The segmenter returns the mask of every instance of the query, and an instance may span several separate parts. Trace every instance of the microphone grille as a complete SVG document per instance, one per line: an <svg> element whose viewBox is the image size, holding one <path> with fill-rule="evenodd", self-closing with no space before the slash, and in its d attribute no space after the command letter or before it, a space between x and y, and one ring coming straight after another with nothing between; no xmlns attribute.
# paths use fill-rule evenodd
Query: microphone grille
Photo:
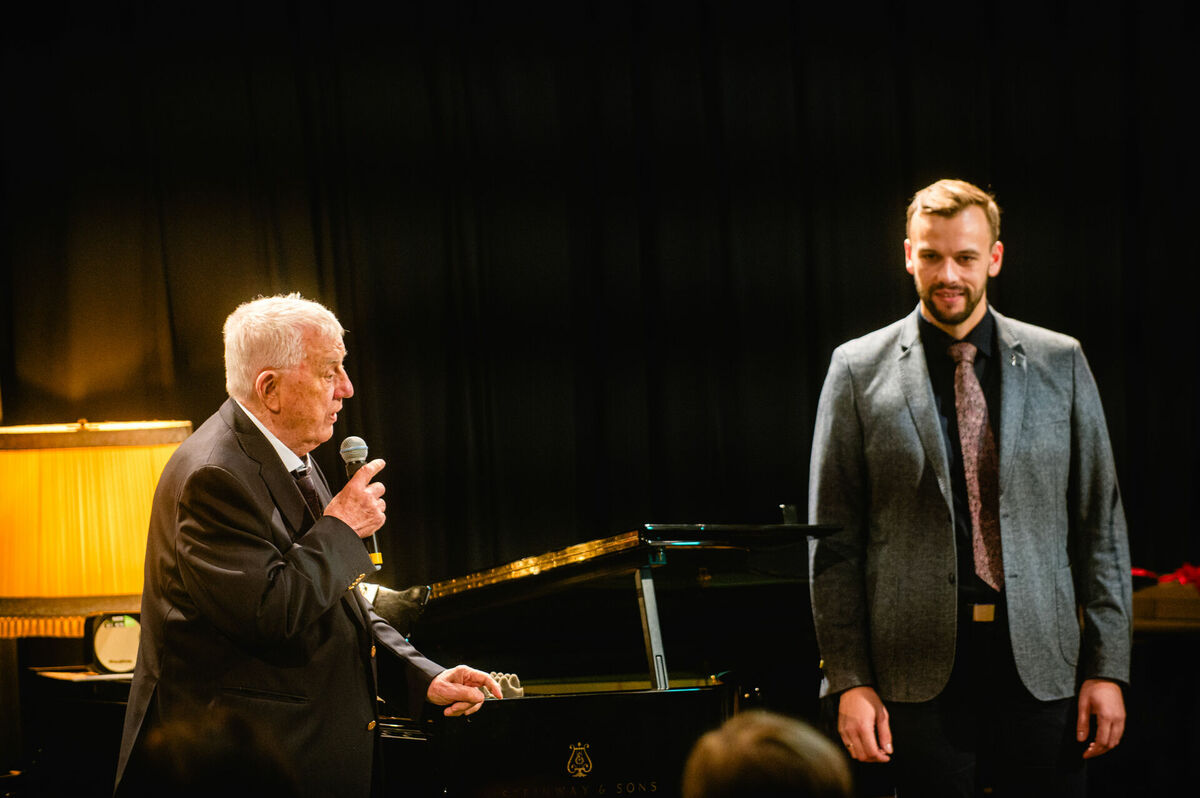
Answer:
<svg viewBox="0 0 1200 798"><path fill-rule="evenodd" d="M340 446L339 451L341 458L345 463L360 462L365 461L368 451L367 445L362 438L355 436L351 436L344 439Z"/></svg>

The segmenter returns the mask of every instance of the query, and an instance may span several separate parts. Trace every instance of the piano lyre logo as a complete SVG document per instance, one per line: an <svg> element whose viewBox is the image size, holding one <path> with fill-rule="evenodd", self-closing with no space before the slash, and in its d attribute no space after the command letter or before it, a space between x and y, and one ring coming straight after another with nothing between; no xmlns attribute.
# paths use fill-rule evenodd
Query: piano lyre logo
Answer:
<svg viewBox="0 0 1200 798"><path fill-rule="evenodd" d="M592 771L592 762L587 752L588 744L581 743L577 743L570 746L571 750L571 754L567 766L567 771L572 777L579 778L584 778Z"/></svg>

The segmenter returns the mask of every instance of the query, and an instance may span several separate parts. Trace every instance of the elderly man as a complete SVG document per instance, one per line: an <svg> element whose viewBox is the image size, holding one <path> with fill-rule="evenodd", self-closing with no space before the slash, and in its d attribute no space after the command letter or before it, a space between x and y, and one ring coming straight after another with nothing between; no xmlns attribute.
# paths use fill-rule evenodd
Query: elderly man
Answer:
<svg viewBox="0 0 1200 798"><path fill-rule="evenodd" d="M1122 686L1128 680L1131 639L1131 589L1126 529L1105 420L1096 386L1077 340L1008 318L988 307L987 285L1001 270L1000 212L992 196L965 181L942 180L916 193L909 207L904 264L914 279L920 305L907 318L841 346L834 352L818 408L810 475L810 519L843 527L840 532L810 544L812 605L825 674L823 693L839 701L839 733L850 755L861 762L893 761L901 796L975 796L981 771L1000 795L1080 796L1084 790L1084 761L1119 744L1125 719Z"/></svg>
<svg viewBox="0 0 1200 798"><path fill-rule="evenodd" d="M331 437L336 417L354 389L344 369L343 327L328 309L295 295L261 298L241 305L227 319L224 330L228 401L179 447L162 474L154 500L146 555L141 644L129 700L117 776L118 794L145 791L158 736L205 717L231 717L253 732L264 753L290 773L299 795L366 796L371 792L376 719L376 652L403 660L412 712L416 717L425 701L444 707L447 715L469 714L480 708L485 689L500 698L500 688L489 675L461 665L447 671L421 655L362 599L356 586L373 567L362 541L385 523L384 485L372 481L385 465L380 459L365 464L334 497L308 453Z"/></svg>

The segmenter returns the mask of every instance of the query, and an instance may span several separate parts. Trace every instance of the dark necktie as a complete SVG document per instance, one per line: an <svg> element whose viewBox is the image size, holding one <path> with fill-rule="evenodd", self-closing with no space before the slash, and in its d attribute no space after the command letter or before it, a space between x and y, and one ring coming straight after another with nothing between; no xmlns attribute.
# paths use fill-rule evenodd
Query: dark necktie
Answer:
<svg viewBox="0 0 1200 798"><path fill-rule="evenodd" d="M988 410L984 395L974 369L977 348L972 343L958 342L949 347L948 352L955 362L955 393L957 417L971 521L975 570L979 577L993 589L1000 590L1004 584L998 508L998 471L995 441L988 419Z"/></svg>
<svg viewBox="0 0 1200 798"><path fill-rule="evenodd" d="M292 473L305 500L315 519L319 519L323 514L323 506L317 493L311 470L305 465L292 472Z"/></svg>

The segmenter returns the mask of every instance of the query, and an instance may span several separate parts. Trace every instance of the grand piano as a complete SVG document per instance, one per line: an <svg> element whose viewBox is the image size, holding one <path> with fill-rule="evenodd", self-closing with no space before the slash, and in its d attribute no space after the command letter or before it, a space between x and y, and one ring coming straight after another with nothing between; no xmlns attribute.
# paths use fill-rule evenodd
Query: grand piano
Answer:
<svg viewBox="0 0 1200 798"><path fill-rule="evenodd" d="M635 794L678 795L682 765L695 739L737 711L753 705L811 719L817 714L818 661L807 588L807 539L831 528L786 523L769 525L656 524L433 584L418 620L411 623L410 638L429 657L448 665L460 662L518 678L523 696L488 702L470 718L415 721L386 715L392 681L386 668L381 674L383 768L387 794L514 797Z"/></svg>
<svg viewBox="0 0 1200 798"><path fill-rule="evenodd" d="M391 715L389 707L406 707L402 678L390 658L380 657L382 795L525 798L635 794L677 796L682 765L695 739L740 709L757 705L808 718L817 712L818 661L807 589L807 538L828 529L786 523L775 525L647 525L633 531L534 556L476 573L393 594L417 595L394 618L379 600L375 605L425 653L445 666L465 662L481 669L519 676L523 697L489 701L470 718L431 717L417 720ZM26 795L78 798L110 796L129 681L96 676L73 682L46 677L52 672L86 670L80 667L24 669L23 708L29 717L28 744L35 753L27 774Z"/></svg>

